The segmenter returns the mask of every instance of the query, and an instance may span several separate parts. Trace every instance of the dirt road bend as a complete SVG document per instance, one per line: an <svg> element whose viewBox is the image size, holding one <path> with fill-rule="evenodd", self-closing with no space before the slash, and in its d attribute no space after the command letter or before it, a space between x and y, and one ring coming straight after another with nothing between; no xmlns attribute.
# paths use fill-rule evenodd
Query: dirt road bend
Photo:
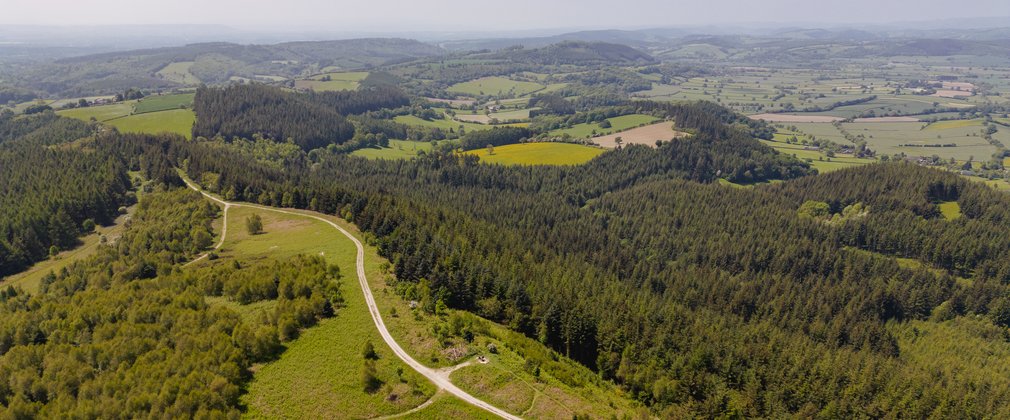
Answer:
<svg viewBox="0 0 1010 420"><path fill-rule="evenodd" d="M354 243L357 249L356 264L357 277L371 315L376 327L385 342L401 360L413 369L427 378L439 388L464 401L505 419L516 420L520 418L471 395L454 385L449 379L448 375L424 365L417 361L404 350L395 340L389 332L382 318L367 280L364 265L364 247L358 239L339 225L327 219L314 215L251 204L228 202L218 198L202 190L188 179L183 179L191 189L199 192L209 199L222 205L227 209L233 207L245 207L310 218L326 223L340 232ZM223 227L221 240L217 246L223 243L227 227Z"/></svg>

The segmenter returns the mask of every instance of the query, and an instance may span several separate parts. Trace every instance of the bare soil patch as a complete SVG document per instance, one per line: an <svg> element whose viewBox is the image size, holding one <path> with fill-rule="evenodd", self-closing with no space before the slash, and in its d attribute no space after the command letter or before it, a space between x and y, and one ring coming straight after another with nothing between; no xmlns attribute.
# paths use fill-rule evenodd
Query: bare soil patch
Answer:
<svg viewBox="0 0 1010 420"><path fill-rule="evenodd" d="M688 136L688 133L677 131L673 129L673 123L669 121L664 121L605 136L592 138L593 142L605 148L617 148L616 137L622 137L622 144L642 144L651 146L655 146L657 140L669 141L674 139Z"/></svg>

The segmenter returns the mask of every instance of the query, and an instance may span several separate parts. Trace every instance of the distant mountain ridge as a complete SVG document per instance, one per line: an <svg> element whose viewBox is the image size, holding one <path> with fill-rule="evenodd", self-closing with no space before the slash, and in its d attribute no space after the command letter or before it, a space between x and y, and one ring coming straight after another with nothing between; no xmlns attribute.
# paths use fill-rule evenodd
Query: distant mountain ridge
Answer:
<svg viewBox="0 0 1010 420"><path fill-rule="evenodd" d="M634 30L602 30L580 31L537 37L499 38L442 41L438 44L447 50L460 51L498 50L520 45L526 48L538 48L567 41L619 43L653 53L673 50L682 45L711 44L718 47L734 49L745 49L755 44L788 43L792 47L800 47L820 43L838 44L844 47L865 47L869 53L880 55L901 55L903 50L921 54L938 51L942 54L965 54L972 55L1002 53L1002 47L1010 43L1010 26L979 29L920 29L872 27L868 28L826 28L786 27L774 29L750 30L742 28L735 33L717 28L658 28ZM724 51L728 55L733 55L733 51ZM706 38L711 42L698 42ZM888 49L882 44L890 44Z"/></svg>
<svg viewBox="0 0 1010 420"><path fill-rule="evenodd" d="M365 69L406 60L443 55L446 51L439 47L414 40L395 38L364 38L350 40L289 42L270 45L246 45L223 42L191 44L186 46L157 48L105 53L60 59L50 63L41 64L18 79L19 86L61 95L112 93L132 87L150 89L169 88L187 85L157 73L172 63L184 63L178 71L190 73L194 79L206 83L226 82L236 77L249 79L265 76L269 77L294 78L332 70L340 71Z"/></svg>

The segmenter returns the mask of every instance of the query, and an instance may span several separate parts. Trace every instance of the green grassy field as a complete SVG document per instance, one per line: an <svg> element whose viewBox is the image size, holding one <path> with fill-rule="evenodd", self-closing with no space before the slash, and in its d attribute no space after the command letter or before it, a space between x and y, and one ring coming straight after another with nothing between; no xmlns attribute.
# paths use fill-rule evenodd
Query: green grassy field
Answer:
<svg viewBox="0 0 1010 420"><path fill-rule="evenodd" d="M941 130L954 129L968 127L982 127L982 120L947 120L945 121L938 121L927 125L922 130Z"/></svg>
<svg viewBox="0 0 1010 420"><path fill-rule="evenodd" d="M980 135L982 127L980 120L952 120L929 124L922 122L864 122L842 123L840 127L854 136L861 136L867 142L867 146L878 153L890 155L898 153L904 153L910 156L929 156L936 155L946 159L954 158L959 161L964 161L973 156L976 160L986 159L997 150ZM799 140L825 139L842 144L851 144L840 130L830 123L776 123L779 131L775 136L776 140L783 141L794 136ZM956 147L915 147L908 144L936 145L941 144L956 144ZM1006 133L1002 130L996 133L995 137L1000 140L1010 139L1010 128ZM796 127L796 132L790 131Z"/></svg>
<svg viewBox="0 0 1010 420"><path fill-rule="evenodd" d="M136 101L127 101L113 104L70 109L57 111L59 115L84 121L88 121L93 117L98 121L102 122L129 115L133 112L133 108Z"/></svg>
<svg viewBox="0 0 1010 420"><path fill-rule="evenodd" d="M306 80L296 80L295 87L299 89L310 89L318 92L325 91L356 90L360 86L360 81L368 76L369 72L348 72L344 73L329 73L312 77ZM332 80L326 81L320 80L327 76Z"/></svg>
<svg viewBox="0 0 1010 420"><path fill-rule="evenodd" d="M114 126L122 132L134 132L155 134L163 132L176 133L188 138L191 136L192 125L195 121L195 115L191 109L174 109L172 110L131 115L107 121L106 123Z"/></svg>
<svg viewBox="0 0 1010 420"><path fill-rule="evenodd" d="M287 345L287 349L278 360L256 367L253 379L241 401L248 407L248 416L256 418L366 418L403 412L419 405L434 393L434 386L400 361L383 342L373 324L354 274L354 261L356 250L352 242L328 225L312 219L249 208L232 208L229 214L229 233L217 260L199 264L222 264L234 259L245 261L253 259L280 259L299 254L320 255L341 268L342 278L341 290L345 303L334 318L324 320L317 326L304 330L300 337ZM386 383L376 393L365 393L361 383L362 359L361 350L366 341L372 341L380 357L376 364L377 376ZM244 219L254 213L263 217L264 234L251 236L244 229ZM233 308L247 316L254 316L262 307L247 307L215 298L207 302Z"/></svg>
<svg viewBox="0 0 1010 420"><path fill-rule="evenodd" d="M955 220L961 217L962 215L961 209L957 201L950 201L948 202L944 202L939 204L939 208L943 217L947 220Z"/></svg>
<svg viewBox="0 0 1010 420"><path fill-rule="evenodd" d="M397 140L389 140L389 147L383 148L367 148L354 151L351 155L374 159L408 159L416 156L418 151L429 151L433 148L430 142L424 142Z"/></svg>
<svg viewBox="0 0 1010 420"><path fill-rule="evenodd" d="M946 159L954 158L965 162L971 157L978 159L986 159L996 152L996 148L990 144L979 134L980 126L975 125L970 121L952 121L941 125L934 124L922 130L924 123L845 123L841 126L853 135L863 135L866 139L868 147L880 153L888 154L903 153L912 156L929 156L936 155ZM902 146L910 144L934 145L939 144L956 144L956 147L916 147Z"/></svg>
<svg viewBox="0 0 1010 420"><path fill-rule="evenodd" d="M844 145L851 144L837 128L833 124L827 123L780 123L790 129L779 129L780 134L776 134L776 140L784 140L795 135L798 140L806 140L811 141L817 139L829 140ZM794 127L798 130L795 132L789 130Z"/></svg>
<svg viewBox="0 0 1010 420"><path fill-rule="evenodd" d="M989 180L975 177L975 178L970 177L968 178L983 182L987 185L997 190L1006 192L1010 192L1010 182L1003 180Z"/></svg>
<svg viewBox="0 0 1010 420"><path fill-rule="evenodd" d="M195 93L183 93L185 94L162 95L149 96L144 98L137 102L134 108L134 113L138 114L145 113L169 110L175 110L184 107L188 108L192 107L194 97Z"/></svg>
<svg viewBox="0 0 1010 420"><path fill-rule="evenodd" d="M862 159L849 156L844 156L828 157L818 150L805 150L803 145L790 144L780 141L773 141L761 140L762 143L772 147L782 153L793 156L810 164L821 173L825 173L854 166L859 166L875 162L875 159Z"/></svg>
<svg viewBox="0 0 1010 420"><path fill-rule="evenodd" d="M538 83L512 80L502 77L486 77L482 78L460 83L450 86L447 90L450 92L474 96L482 96L505 95L523 96L546 88L546 86Z"/></svg>
<svg viewBox="0 0 1010 420"><path fill-rule="evenodd" d="M400 123L413 126L431 128L438 128L447 132L451 129L457 131L462 125L467 131L474 130L479 130L490 129L491 126L481 124L457 121L447 118L428 121L412 115L395 116L394 121Z"/></svg>
<svg viewBox="0 0 1010 420"><path fill-rule="evenodd" d="M574 138L589 138L594 136L593 131L598 135L604 135L610 133L615 133L639 126L648 124L657 121L657 118L649 115L639 114L632 114L608 119L611 124L611 128L601 128L598 123L585 123L576 125L570 128L551 131L550 136L560 136L567 134Z"/></svg>
<svg viewBox="0 0 1010 420"><path fill-rule="evenodd" d="M652 89L635 93L634 97L661 100L709 100L748 114L811 109L808 115L827 115L845 118L871 113L878 116L887 114L914 115L933 110L937 107L948 108L970 107L988 100L1002 101L1010 87L1005 82L1006 72L992 71L987 75L977 75L966 81L987 83L993 86L1000 96L957 98L951 98L917 95L909 89L899 89L906 81L929 79L950 69L945 62L925 62L917 58L896 57L868 71L865 62L842 64L832 69L739 67L729 67L723 75L689 78L675 78L666 84L659 83L659 79L646 77L654 81ZM679 50L660 53L661 57L677 58L684 57L718 59L726 54L711 45L690 45ZM835 103L876 96L868 102L831 108ZM915 63L895 64L909 59Z"/></svg>
<svg viewBox="0 0 1010 420"><path fill-rule="evenodd" d="M487 149L480 149L467 152L479 156L482 162L509 165L575 165L584 163L603 153L604 149L576 144L545 142L506 145L495 147L493 154L489 155Z"/></svg>

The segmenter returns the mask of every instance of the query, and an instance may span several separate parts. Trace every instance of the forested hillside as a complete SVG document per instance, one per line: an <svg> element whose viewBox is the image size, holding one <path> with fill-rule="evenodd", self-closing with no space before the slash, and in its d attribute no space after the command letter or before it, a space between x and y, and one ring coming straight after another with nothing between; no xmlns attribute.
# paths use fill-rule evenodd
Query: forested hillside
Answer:
<svg viewBox="0 0 1010 420"><path fill-rule="evenodd" d="M906 359L889 323L983 316L996 325L1006 325L1006 228L993 221L1006 220L1007 197L949 174L905 164L878 165L753 189L737 189L712 184L721 173L745 180L758 173L790 178L807 173L804 167L767 151L746 134L718 119L682 109L678 122L699 132L694 138L667 143L657 149L631 146L573 168L487 166L462 157L434 152L412 161L370 162L338 155L324 157L312 168L293 164L282 170L259 165L234 164L227 149L194 144L178 149L194 179L208 173L219 175L211 189L234 191L238 199L338 213L375 235L380 251L393 262L400 294L433 312L440 303L470 310L529 335L616 381L664 416L777 415L879 416L900 413L913 416L1006 415L1002 402L1010 389L992 378L965 379L949 372L930 379L921 365ZM937 202L958 200L966 216L950 222L938 216ZM899 263L894 257L921 258L922 264ZM823 199L827 211L806 211Z"/></svg>
<svg viewBox="0 0 1010 420"><path fill-rule="evenodd" d="M437 147L410 160L370 161L324 147L333 137L307 136L295 122L328 117L356 131L342 114L403 105L395 90L376 97L374 106L352 94L302 95L254 85L200 91L196 107L204 137L125 135L66 122L47 114L7 121L1 152L12 162L82 161L74 171L90 182L46 187L41 177L22 169L10 187L26 202L39 190L56 198L43 203L79 203L70 193L95 193L99 202L84 208L109 209L101 197L124 195L126 170L138 171L149 191L125 237L93 258L44 280L40 296L29 297L14 288L3 292L0 322L0 375L0 407L28 415L79 415L194 416L238 413L238 392L252 363L275 357L298 330L334 313L341 301L333 286L338 273L317 259L300 257L284 262L237 262L180 273L173 269L213 243L210 221L218 211L195 193L180 191L176 167L227 199L337 214L356 224L392 264L390 289L433 315L449 307L471 311L535 339L616 383L662 418L739 416L760 417L1006 417L1010 383L1000 376L934 368L935 357L969 367L979 357L999 372L1010 319L1010 197L949 173L905 163L874 164L813 177L812 168L755 140L770 130L713 104L621 104L610 111L644 113L672 121L692 135L652 147L631 144L574 167L482 165L475 156ZM37 210L5 214L8 244L19 244L17 232L47 231L78 233L81 220L25 217L50 211L45 206L9 206ZM274 313L255 323L204 303L205 294L245 303L281 298ZM462 136L464 149L517 142L541 128L498 128ZM947 328L991 350L950 351L937 337L918 334ZM69 314L71 305L102 311L124 307L115 319ZM301 148L261 140L232 140L256 134L294 140ZM382 112L353 117L356 125L378 130L384 125L372 119ZM785 182L748 188L724 186L720 180L748 183L771 179ZM67 133L64 141L47 140L46 130ZM599 119L585 111L555 118ZM38 252L53 241L48 236L28 249ZM39 225L33 230L7 228L21 223ZM95 131L95 137L79 141L77 135ZM939 206L957 206L957 217ZM126 401L114 389L130 389Z"/></svg>
<svg viewBox="0 0 1010 420"><path fill-rule="evenodd" d="M514 62L530 63L546 65L567 64L585 65L590 64L633 64L637 65L654 63L655 59L648 54L625 45L601 42L589 42L567 41L540 48L526 50L521 48L515 48L494 56L507 59Z"/></svg>
<svg viewBox="0 0 1010 420"><path fill-rule="evenodd" d="M81 121L58 117L52 112L23 118L0 115L0 179L4 180L0 185L0 276L17 272L53 252L73 247L77 241L77 236L98 224L108 224L116 217L119 207L129 203L127 191L131 188L125 158L107 148L65 144L91 135L91 128Z"/></svg>
<svg viewBox="0 0 1010 420"><path fill-rule="evenodd" d="M355 127L336 111L314 103L299 95L260 85L239 85L226 88L202 88L198 90L194 102L194 110L198 116L193 128L193 137L203 136L207 137L222 136L226 138L236 137L249 138L256 134L282 142L291 139L305 150L315 149L333 143L343 143L353 136Z"/></svg>
<svg viewBox="0 0 1010 420"><path fill-rule="evenodd" d="M226 88L198 88L194 101L194 110L198 116L193 128L193 137L251 138L255 134L280 142L291 140L305 150L311 150L329 145L345 143L355 135L355 127L344 115L359 114L380 109L401 107L410 104L409 98L399 89L392 87L374 87L359 91L349 91L302 94L282 91L276 88L258 84L230 86Z"/></svg>

